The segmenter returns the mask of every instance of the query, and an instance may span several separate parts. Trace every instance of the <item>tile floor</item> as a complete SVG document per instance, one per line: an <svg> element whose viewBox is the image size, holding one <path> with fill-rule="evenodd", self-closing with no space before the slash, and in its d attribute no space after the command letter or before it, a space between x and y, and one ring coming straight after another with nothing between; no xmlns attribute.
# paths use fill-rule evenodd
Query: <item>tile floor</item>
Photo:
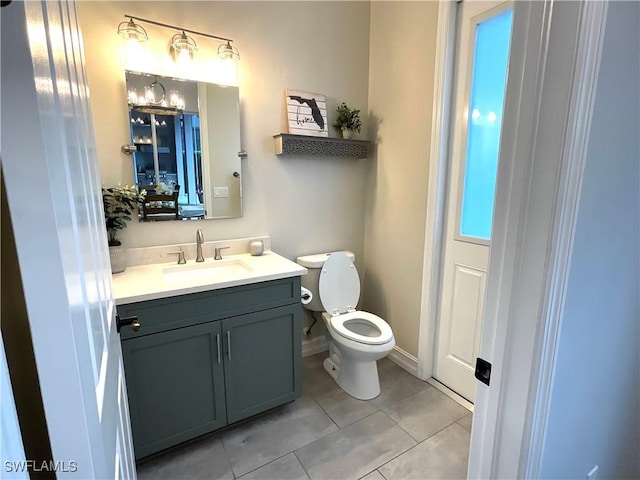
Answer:
<svg viewBox="0 0 640 480"><path fill-rule="evenodd" d="M138 464L138 479L252 479L269 480L326 479L335 480L358 479L368 480L415 479L466 479L471 423L471 413L428 384L417 379L387 359L378 363L382 393L376 399L365 402L354 399L343 392L322 368L322 362L327 353L304 358L304 373L303 396L294 402L257 417L201 438Z"/></svg>

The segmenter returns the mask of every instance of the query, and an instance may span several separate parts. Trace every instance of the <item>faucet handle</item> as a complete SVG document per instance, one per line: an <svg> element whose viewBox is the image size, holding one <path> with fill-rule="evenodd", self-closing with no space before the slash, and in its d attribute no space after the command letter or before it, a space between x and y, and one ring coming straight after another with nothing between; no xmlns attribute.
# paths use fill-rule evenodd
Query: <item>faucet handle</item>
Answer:
<svg viewBox="0 0 640 480"><path fill-rule="evenodd" d="M180 251L176 252L168 252L167 255L178 255L178 264L186 264L186 261L184 252L181 248Z"/></svg>
<svg viewBox="0 0 640 480"><path fill-rule="evenodd" d="M216 247L214 250L214 260L220 260L222 259L221 250L231 248L228 246L224 246L226 247Z"/></svg>

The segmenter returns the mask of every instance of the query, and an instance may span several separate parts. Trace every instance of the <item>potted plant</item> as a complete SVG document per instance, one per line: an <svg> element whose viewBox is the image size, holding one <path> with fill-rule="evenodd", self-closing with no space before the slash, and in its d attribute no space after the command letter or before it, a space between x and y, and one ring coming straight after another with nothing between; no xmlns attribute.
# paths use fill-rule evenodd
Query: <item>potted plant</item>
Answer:
<svg viewBox="0 0 640 480"><path fill-rule="evenodd" d="M138 203L143 201L146 194L145 190L139 192L137 186L119 186L114 187L102 188L105 219L109 245L112 273L118 273L124 271L126 267L126 252L122 245L122 243L118 237L119 231L127 227L127 222L131 220L132 211L137 213L138 207Z"/></svg>
<svg viewBox="0 0 640 480"><path fill-rule="evenodd" d="M337 108L337 117L333 125L334 127L342 132L342 137L346 139L352 138L354 131L358 133L360 132L362 124L360 117L360 109L351 109L343 101Z"/></svg>

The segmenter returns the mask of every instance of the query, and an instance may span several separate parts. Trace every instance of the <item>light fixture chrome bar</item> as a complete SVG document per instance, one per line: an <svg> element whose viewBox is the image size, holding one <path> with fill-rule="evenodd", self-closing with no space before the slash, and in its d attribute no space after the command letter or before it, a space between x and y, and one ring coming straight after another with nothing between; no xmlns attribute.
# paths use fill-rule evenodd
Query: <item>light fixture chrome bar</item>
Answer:
<svg viewBox="0 0 640 480"><path fill-rule="evenodd" d="M172 29L187 32L201 36L215 39L228 42L233 42L233 40L229 38L223 37L218 36L196 31L178 26L168 24L151 20L136 16L125 14L124 17L136 21L141 22Z"/></svg>

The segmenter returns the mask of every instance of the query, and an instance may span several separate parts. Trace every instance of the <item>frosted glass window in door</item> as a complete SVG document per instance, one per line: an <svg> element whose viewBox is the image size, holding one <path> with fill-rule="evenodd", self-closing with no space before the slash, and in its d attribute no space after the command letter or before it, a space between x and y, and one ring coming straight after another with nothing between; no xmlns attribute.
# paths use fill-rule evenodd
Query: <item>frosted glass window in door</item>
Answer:
<svg viewBox="0 0 640 480"><path fill-rule="evenodd" d="M476 29L471 91L468 116L467 146L460 225L460 235L490 240L491 231L503 111L507 72L512 20L512 11L508 10L477 24Z"/></svg>

